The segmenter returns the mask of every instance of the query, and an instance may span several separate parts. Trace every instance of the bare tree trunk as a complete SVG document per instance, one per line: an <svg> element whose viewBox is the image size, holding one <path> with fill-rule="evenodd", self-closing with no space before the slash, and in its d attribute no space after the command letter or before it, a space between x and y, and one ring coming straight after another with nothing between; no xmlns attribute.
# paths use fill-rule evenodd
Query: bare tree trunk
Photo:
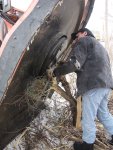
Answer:
<svg viewBox="0 0 113 150"><path fill-rule="evenodd" d="M109 39L108 32L108 0L105 0L105 46L108 51L109 49L109 42L108 37Z"/></svg>

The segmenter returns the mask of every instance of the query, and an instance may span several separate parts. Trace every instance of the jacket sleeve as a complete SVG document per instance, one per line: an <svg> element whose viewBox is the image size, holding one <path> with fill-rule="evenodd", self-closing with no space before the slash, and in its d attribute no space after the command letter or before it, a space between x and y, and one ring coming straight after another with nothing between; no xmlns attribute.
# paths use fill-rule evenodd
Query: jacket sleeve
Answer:
<svg viewBox="0 0 113 150"><path fill-rule="evenodd" d="M75 72L76 68L74 64L70 61L66 62L63 64L54 69L53 74L55 75L53 76L58 76L65 75L72 72Z"/></svg>
<svg viewBox="0 0 113 150"><path fill-rule="evenodd" d="M86 60L87 54L87 42L85 38L81 38L76 45L72 50L72 55L71 53L70 58L68 62L66 62L55 69L53 73L54 73L55 76L59 76L64 75L69 73L74 72L80 71L82 67Z"/></svg>

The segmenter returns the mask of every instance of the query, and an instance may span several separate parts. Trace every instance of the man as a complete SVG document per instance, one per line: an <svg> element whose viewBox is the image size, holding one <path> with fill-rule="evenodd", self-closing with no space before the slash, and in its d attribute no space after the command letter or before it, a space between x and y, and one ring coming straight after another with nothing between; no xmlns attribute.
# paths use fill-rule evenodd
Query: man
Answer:
<svg viewBox="0 0 113 150"><path fill-rule="evenodd" d="M83 143L75 142L74 145L74 149L77 150L93 150L94 148L94 144L96 136L96 128L95 121L96 117L97 117L99 121L103 124L105 128L111 136L112 138L109 142L113 145L113 116L109 113L107 105L110 92L113 87L113 83L111 70L110 67L110 63L107 51L105 49L95 38L91 31L86 28L82 28L76 33L72 33L72 38L76 39L76 42L73 48L70 56L70 60L61 65L54 70L54 75L57 76L64 75L71 72L76 72L77 74L77 86L79 95L82 95L82 122L83 136L82 134Z"/></svg>

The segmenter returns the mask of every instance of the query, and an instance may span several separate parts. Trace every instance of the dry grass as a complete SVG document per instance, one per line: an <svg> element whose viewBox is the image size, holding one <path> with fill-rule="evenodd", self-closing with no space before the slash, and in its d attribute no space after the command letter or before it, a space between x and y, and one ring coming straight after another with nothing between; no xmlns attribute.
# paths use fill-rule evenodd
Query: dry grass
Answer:
<svg viewBox="0 0 113 150"><path fill-rule="evenodd" d="M25 92L25 98L27 102L29 108L36 109L37 109L38 106L40 102L41 102L45 99L46 99L47 96L49 91L48 90L49 82L48 82L46 77L44 75L43 77L39 77L34 79L33 81L28 84L26 89Z"/></svg>

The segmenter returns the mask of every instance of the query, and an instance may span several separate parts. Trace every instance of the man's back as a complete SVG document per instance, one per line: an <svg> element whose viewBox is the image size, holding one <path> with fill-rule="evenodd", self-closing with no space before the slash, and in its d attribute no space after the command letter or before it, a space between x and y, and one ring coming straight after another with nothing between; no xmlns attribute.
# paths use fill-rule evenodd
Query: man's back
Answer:
<svg viewBox="0 0 113 150"><path fill-rule="evenodd" d="M81 43L84 42L87 50L86 57L86 59L81 69L82 70L77 73L78 75L77 84L78 88L78 92L81 94L88 91L89 90L95 88L105 87L109 88L113 88L113 83L112 76L111 72L110 63L107 51L105 49L95 38L88 36L87 36L81 39ZM75 54L76 56L77 54L77 50Z"/></svg>

